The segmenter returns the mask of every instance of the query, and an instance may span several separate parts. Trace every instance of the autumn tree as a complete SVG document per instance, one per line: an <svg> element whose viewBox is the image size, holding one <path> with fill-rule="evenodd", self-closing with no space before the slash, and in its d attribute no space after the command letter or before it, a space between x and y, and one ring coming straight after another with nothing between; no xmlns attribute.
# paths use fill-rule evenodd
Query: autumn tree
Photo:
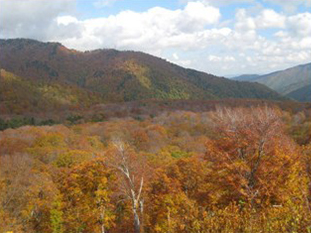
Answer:
<svg viewBox="0 0 311 233"><path fill-rule="evenodd" d="M147 230L151 232L199 232L202 230L200 222L205 212L205 210L211 203L211 194L212 190L209 181L206 179L209 172L205 162L195 157L190 158L184 158L176 160L172 163L167 165L166 167L158 168L148 186L147 191L147 198L148 204L146 208L147 219L146 224Z"/></svg>
<svg viewBox="0 0 311 233"><path fill-rule="evenodd" d="M0 229L11 230L19 232L27 232L31 231L40 232L45 232L50 230L49 219L49 215L51 207L51 203L57 193L56 186L53 184L51 176L46 172L45 172L43 167L27 154L17 154L13 155L0 156L0 218L4 216L4 218L0 223Z"/></svg>
<svg viewBox="0 0 311 233"><path fill-rule="evenodd" d="M73 230L77 232L99 232L103 233L114 226L115 215L114 212L114 206L111 200L111 196L114 191L115 181L115 177L113 171L106 166L105 162L101 159L97 159L82 163L74 167L70 170L62 173L58 179L58 184L61 197L61 208L57 209L63 213L57 212L60 217L62 214L64 229L65 232L69 232Z"/></svg>
<svg viewBox="0 0 311 233"><path fill-rule="evenodd" d="M214 183L219 185L220 194L219 203L228 203L228 201L247 202L252 205L269 203L277 204L285 198L289 192L289 187L293 187L293 183L298 172L298 154L292 141L283 132L283 125L280 116L280 111L267 107L256 108L239 108L235 109L227 108L220 108L210 114L210 118L213 124L214 138L208 141L206 145L207 150L205 159L213 163L214 175Z"/></svg>

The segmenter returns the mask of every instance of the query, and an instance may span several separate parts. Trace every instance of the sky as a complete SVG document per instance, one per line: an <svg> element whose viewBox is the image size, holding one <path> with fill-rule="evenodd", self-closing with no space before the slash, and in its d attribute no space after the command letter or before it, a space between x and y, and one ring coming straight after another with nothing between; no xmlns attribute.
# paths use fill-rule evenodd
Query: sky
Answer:
<svg viewBox="0 0 311 233"><path fill-rule="evenodd" d="M146 52L187 68L192 68L209 73L228 77L243 74L263 74L297 65L311 62L311 0L0 0L0 38L4 39L13 38L29 38L47 42L59 42L69 48L84 51L105 48L112 48L120 50L132 50Z"/></svg>

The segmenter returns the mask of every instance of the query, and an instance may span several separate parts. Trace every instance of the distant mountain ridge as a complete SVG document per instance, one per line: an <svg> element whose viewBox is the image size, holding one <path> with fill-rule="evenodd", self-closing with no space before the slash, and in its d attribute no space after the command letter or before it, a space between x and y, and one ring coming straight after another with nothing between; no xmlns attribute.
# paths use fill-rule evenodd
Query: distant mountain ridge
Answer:
<svg viewBox="0 0 311 233"><path fill-rule="evenodd" d="M234 80L241 81L250 81L254 80L259 77L261 76L257 74L242 74L244 75L240 75L236 77L231 78Z"/></svg>
<svg viewBox="0 0 311 233"><path fill-rule="evenodd" d="M300 65L283 70L264 75L258 76L253 76L245 75L239 76L234 78L234 80L241 80L261 83L265 85L283 95L294 99L300 101L310 101L311 97L311 91L309 87L311 84L311 62L306 64Z"/></svg>
<svg viewBox="0 0 311 233"><path fill-rule="evenodd" d="M254 81L264 84L285 95L289 93L305 86L309 84L311 84L311 63L307 63L309 64L305 64L289 68L285 70L274 72L273 73L261 76Z"/></svg>
<svg viewBox="0 0 311 233"><path fill-rule="evenodd" d="M107 49L82 52L69 49L58 43L45 43L28 39L8 39L6 40L0 39L0 68L30 82L40 82L46 84L57 84L61 90L63 86L67 88L71 86L75 89L74 93L80 93L79 96L83 96L82 92L92 93L96 96L96 100L108 102L127 101L146 99L209 99L232 98L254 98L280 100L284 99L280 95L261 84L245 82L239 82L193 70L183 68L159 58L141 52L125 51L119 51L111 49Z"/></svg>

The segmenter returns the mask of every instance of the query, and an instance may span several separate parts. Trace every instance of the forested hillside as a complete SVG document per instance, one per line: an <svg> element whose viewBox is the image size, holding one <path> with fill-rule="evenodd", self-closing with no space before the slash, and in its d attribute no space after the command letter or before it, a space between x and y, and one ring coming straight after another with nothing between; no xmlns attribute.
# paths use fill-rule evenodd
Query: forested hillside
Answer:
<svg viewBox="0 0 311 233"><path fill-rule="evenodd" d="M234 81L190 69L186 69L168 62L162 59L140 52L111 50L112 49L83 52L68 49L58 43L44 43L33 40L23 39L9 39L7 40L0 40L0 68L5 70L25 79L38 82L53 83L65 88L69 85L76 89L81 89L92 92L94 95L98 95L107 102L128 101L154 98L159 99L210 99L233 98L254 98L279 100L284 99L275 92L261 84Z"/></svg>
<svg viewBox="0 0 311 233"><path fill-rule="evenodd" d="M311 84L309 85L308 85L293 91L287 94L287 96L293 99L295 99L304 102L311 102Z"/></svg>
<svg viewBox="0 0 311 233"><path fill-rule="evenodd" d="M0 102L1 116L6 114L10 115L14 114L19 115L26 115L30 113L35 113L57 111L61 111L73 109L80 107L81 108L85 108L103 102L103 98L99 95L78 87L66 84L60 84L56 82L49 82L27 79L15 75L2 69L0 71Z"/></svg>

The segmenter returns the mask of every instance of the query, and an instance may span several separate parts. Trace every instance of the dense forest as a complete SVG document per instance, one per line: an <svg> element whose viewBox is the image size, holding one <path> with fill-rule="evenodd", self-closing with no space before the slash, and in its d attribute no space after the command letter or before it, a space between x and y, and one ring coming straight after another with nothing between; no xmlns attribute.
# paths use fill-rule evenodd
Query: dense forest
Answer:
<svg viewBox="0 0 311 233"><path fill-rule="evenodd" d="M223 102L150 101L98 106L77 115L61 116L50 125L38 126L35 118L32 123L15 129L7 125L6 130L0 132L0 226L1 232L154 232L311 232L311 226L311 143L311 110L310 105L286 102L275 103L271 102L227 100ZM2 120L3 126L11 120Z"/></svg>

